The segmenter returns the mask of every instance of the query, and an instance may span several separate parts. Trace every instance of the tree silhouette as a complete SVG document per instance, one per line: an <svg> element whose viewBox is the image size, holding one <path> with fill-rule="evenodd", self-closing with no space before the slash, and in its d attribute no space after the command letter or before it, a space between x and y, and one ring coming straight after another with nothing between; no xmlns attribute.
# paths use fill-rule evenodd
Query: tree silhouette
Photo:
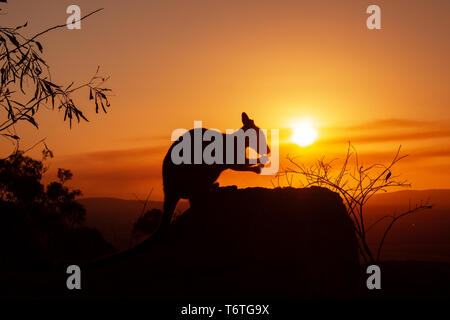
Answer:
<svg viewBox="0 0 450 320"><path fill-rule="evenodd" d="M74 119L78 121L89 121L72 97L74 92L86 89L97 113L101 110L106 113L106 108L110 106L108 94L111 90L104 86L108 78L100 76L99 67L89 81L77 85L73 82L67 85L57 84L51 78L50 69L43 56L44 47L38 38L44 34L56 29L66 27L64 23L47 29L31 37L27 37L23 32L29 23L14 27L0 27L0 134L14 142L17 151L19 147L20 134L15 130L15 125L20 122L25 122L37 128L39 127L35 117L44 105L64 112L64 121L68 121L71 128ZM98 9L79 19L82 20L102 10Z"/></svg>
<svg viewBox="0 0 450 320"><path fill-rule="evenodd" d="M97 230L89 228L83 226L86 214L85 208L75 199L81 195L81 190L72 190L64 184L73 176L69 170L58 169L58 181L54 181L45 186L41 182L42 176L46 171L45 160L49 153L44 149L43 160L36 160L24 155L24 153L19 151L0 161L0 246L4 255L0 261L0 268L7 264L12 269L27 267L32 267L51 264L61 260L72 259L84 260L112 252L114 248L105 241Z"/></svg>

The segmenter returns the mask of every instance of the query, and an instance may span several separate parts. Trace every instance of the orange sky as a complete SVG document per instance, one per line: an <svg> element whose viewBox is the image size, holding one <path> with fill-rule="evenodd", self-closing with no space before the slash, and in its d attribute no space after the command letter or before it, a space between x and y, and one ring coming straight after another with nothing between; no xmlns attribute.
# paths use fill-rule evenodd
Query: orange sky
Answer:
<svg viewBox="0 0 450 320"><path fill-rule="evenodd" d="M218 1L49 1L16 0L2 6L7 15L0 16L2 26L15 26L28 21L30 35L67 19L66 9L69 4L78 4L84 14L103 6L104 11L84 21L81 30L60 29L42 38L46 60L50 64L53 80L59 83L88 80L99 64L111 78L109 85L115 92L108 115L96 115L88 104L87 94L76 98L91 121L74 126L71 131L62 121L62 114L45 110L39 115L40 131L24 126L22 146L27 147L45 136L56 157L50 164L49 177L54 177L57 167L70 168L74 174L73 184L83 190L86 196L142 197L154 187L154 200L162 198L161 161L170 144L170 135L175 128L192 128L194 120L202 120L205 127L224 129L240 127L240 113L245 110L261 128L280 128L283 137L289 136L289 125L292 120L304 116L312 117L319 126L319 141L311 147L302 148L283 142L279 148L283 159L287 153L299 155L307 162L323 155L331 158L346 153L346 140L351 140L368 162L388 160L400 144L410 156L398 169L417 189L450 187L449 147L450 135L450 49L449 1L299 1L248 1L240 0ZM226 172L219 181L223 184L271 186L270 178L247 173ZM379 4L382 14L382 30L370 31L365 27L366 7L373 3ZM3 154L7 154L10 146L3 140L0 147Z"/></svg>

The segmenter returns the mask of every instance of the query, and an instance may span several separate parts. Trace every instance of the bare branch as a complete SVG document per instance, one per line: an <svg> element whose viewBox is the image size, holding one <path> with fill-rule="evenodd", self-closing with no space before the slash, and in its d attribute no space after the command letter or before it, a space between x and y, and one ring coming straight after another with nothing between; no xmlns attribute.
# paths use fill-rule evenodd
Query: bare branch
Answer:
<svg viewBox="0 0 450 320"><path fill-rule="evenodd" d="M423 210L432 208L432 205L422 205L422 204L418 206L405 212L397 216L392 216L392 220L384 232L377 251L377 261L379 261L381 256L381 251L385 240L387 236L387 235L396 221L401 218L410 214Z"/></svg>
<svg viewBox="0 0 450 320"><path fill-rule="evenodd" d="M84 89L89 91L89 99L94 106L97 114L101 109L105 114L110 104L108 97L111 90L103 86L109 77L100 77L98 67L93 77L87 82L76 86L73 82L66 86L55 83L52 80L49 67L42 56L43 47L37 38L53 30L67 26L64 24L56 25L38 33L29 39L18 31L28 26L25 24L15 28L0 27L0 134L4 137L12 140L18 147L20 138L16 133L12 134L10 132L18 122L26 122L39 129L39 126L35 118L41 106L47 106L64 112L64 121L68 122L71 128L73 120L79 121L88 121L84 113L72 98L74 92ZM85 19L104 9L100 8L80 18L77 22Z"/></svg>
<svg viewBox="0 0 450 320"><path fill-rule="evenodd" d="M67 22L66 24L62 24L51 27L38 33L31 38L27 39L23 37L23 38L27 40L22 44L20 45L16 48L9 52L9 54L15 53L17 51L29 44L33 42L39 37L49 32L57 29L62 28L67 26ZM82 17L78 20L74 21L74 23L80 22L81 21L100 11L104 10L104 8L100 8ZM6 52L4 55L0 55L0 60L3 59L6 54Z"/></svg>
<svg viewBox="0 0 450 320"><path fill-rule="evenodd" d="M298 175L306 181L302 185L306 187L315 186L325 187L339 194L342 198L347 209L347 213L352 220L362 258L366 261L374 262L379 259L384 240L395 222L402 217L410 213L425 209L431 208L431 206L424 205L417 206L409 211L398 216L391 216L387 215L382 217L366 228L365 215L365 206L367 202L374 195L380 192L386 192L390 189L400 187L406 187L410 186L406 180L402 180L399 175L392 174L393 168L398 162L407 157L407 155L400 155L401 147L400 145L393 158L387 165L381 164L373 164L365 167L360 161L356 150L349 142L346 155L337 171L333 166L336 159L327 162L325 158L321 158L308 167L300 163L293 158L288 156L289 167L280 171L277 175L279 185L282 176L291 187L294 175ZM393 219L383 234L376 257L372 252L367 243L366 237L368 232L376 225L387 218ZM354 163L350 161L354 157Z"/></svg>

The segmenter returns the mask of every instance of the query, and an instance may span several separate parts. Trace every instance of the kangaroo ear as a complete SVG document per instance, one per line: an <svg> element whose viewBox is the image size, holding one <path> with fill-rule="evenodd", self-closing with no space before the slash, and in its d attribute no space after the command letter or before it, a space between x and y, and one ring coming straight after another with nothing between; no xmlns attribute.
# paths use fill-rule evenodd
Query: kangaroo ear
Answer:
<svg viewBox="0 0 450 320"><path fill-rule="evenodd" d="M251 121L248 116L244 111L242 114L242 122L244 126L245 126L249 125Z"/></svg>

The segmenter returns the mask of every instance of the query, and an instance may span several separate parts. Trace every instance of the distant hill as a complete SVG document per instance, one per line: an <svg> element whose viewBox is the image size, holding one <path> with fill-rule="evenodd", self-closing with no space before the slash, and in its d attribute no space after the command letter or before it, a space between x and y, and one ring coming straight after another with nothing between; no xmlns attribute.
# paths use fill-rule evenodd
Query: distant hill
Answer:
<svg viewBox="0 0 450 320"><path fill-rule="evenodd" d="M396 209L398 214L403 210L407 210L409 204L414 205L423 201L434 205L433 209L416 213L401 219L395 224L386 240L383 252L384 259L414 259L419 260L450 261L450 190L404 190L397 192L378 194L371 199L366 209L368 216L367 225L384 215L393 214ZM125 200L113 198L88 198L79 200L87 208L87 226L98 228L107 240L120 249L124 249L129 246L132 228L133 224L142 212L144 202L136 200ZM387 225L382 223L377 227L373 228L368 235L370 242L374 245L379 242L382 230ZM163 203L159 201L150 201L146 209L155 208L162 209ZM189 206L187 200L179 203L177 209L179 213L184 212Z"/></svg>
<svg viewBox="0 0 450 320"><path fill-rule="evenodd" d="M382 258L386 259L407 260L446 261L450 263L450 190L406 190L395 192L375 195L368 204L366 211L369 218L367 222L369 226L373 221L385 215L400 214L408 210L411 205L412 209L416 204L425 203L433 205L432 209L417 212L402 218L396 222L385 241ZM381 223L372 229L368 235L369 241L374 244L379 242L381 236L383 231L387 225L389 219L385 219L385 223Z"/></svg>
<svg viewBox="0 0 450 320"><path fill-rule="evenodd" d="M378 194L374 196L372 201L374 205L393 205L407 207L410 200L411 200L411 204L419 203L421 201L428 201L437 207L444 208L450 208L450 189L433 189L429 190L404 190L395 192L383 193Z"/></svg>
<svg viewBox="0 0 450 320"><path fill-rule="evenodd" d="M128 247L130 243L133 225L141 214L143 214L144 202L139 200L128 200L113 198L86 198L78 200L87 209L86 226L97 228L102 233L106 240L113 244L117 249L124 249ZM149 201L146 206L146 210L154 208L163 209L163 202L159 201ZM188 203L180 201L176 210L182 212L188 208Z"/></svg>

